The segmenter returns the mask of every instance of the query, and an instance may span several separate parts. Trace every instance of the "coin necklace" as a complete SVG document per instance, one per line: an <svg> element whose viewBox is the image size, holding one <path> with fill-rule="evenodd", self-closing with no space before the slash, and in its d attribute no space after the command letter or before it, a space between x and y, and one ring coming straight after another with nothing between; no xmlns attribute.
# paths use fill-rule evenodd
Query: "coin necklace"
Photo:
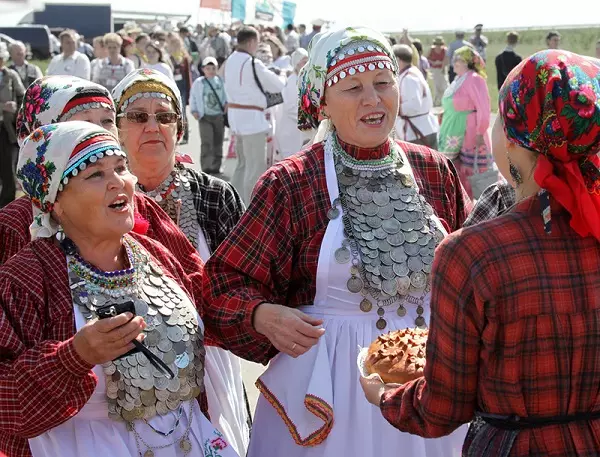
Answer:
<svg viewBox="0 0 600 457"><path fill-rule="evenodd" d="M181 229L193 246L198 246L198 236L200 228L196 208L194 204L194 195L192 190L191 181L195 179L192 172L179 163L176 163L174 169L166 179L155 189L151 191L145 191L142 185L138 185L139 190L155 201L169 216L174 223Z"/></svg>
<svg viewBox="0 0 600 457"><path fill-rule="evenodd" d="M183 290L155 264L137 241L126 235L123 240L130 264L127 269L115 272L102 272L86 262L77 255L67 255L71 293L74 303L78 306L86 320L94 319L98 308L105 305L133 301L137 315L143 317L146 322L144 345L167 365L177 376L170 380L152 366L143 353L131 353L102 365L106 376L106 392L109 418L118 421L132 422L136 420L149 419L157 415L167 415L178 410L183 402L195 399L203 391L204 361L203 331L198 322L194 306Z"/></svg>
<svg viewBox="0 0 600 457"><path fill-rule="evenodd" d="M401 317L406 315L405 303L416 306L417 316L414 323L420 327L425 326L424 311L424 298L430 287L429 275L435 247L443 236L432 219L433 210L416 189L409 167L405 167L401 157L393 146L389 155L377 160L359 161L344 152L334 135L330 135L325 144L327 153L333 154L340 192L327 214L330 219L339 217L339 210L333 211L338 205L342 206L344 230L346 238L334 254L336 262L343 264L352 260L351 275L346 287L353 293L361 293L364 297L360 304L360 310L370 312L374 307L369 295L375 300L379 317L376 326L382 330L388 325L384 317L386 307L399 302L397 313Z"/></svg>

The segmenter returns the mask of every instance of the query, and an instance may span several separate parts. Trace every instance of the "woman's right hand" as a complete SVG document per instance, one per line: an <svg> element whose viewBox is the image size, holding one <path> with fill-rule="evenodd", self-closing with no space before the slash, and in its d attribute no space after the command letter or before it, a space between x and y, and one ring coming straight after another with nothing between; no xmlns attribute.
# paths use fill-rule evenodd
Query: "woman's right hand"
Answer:
<svg viewBox="0 0 600 457"><path fill-rule="evenodd" d="M267 337L276 349L295 358L305 353L313 346L317 344L320 337L325 333L325 329L321 328L323 321L310 316L298 310L280 305L268 303L263 303L258 306L254 312L253 323L255 330L259 333Z"/></svg>
<svg viewBox="0 0 600 457"><path fill-rule="evenodd" d="M91 365L97 365L109 362L133 349L134 345L130 342L135 339L141 342L144 338L142 331L146 328L146 324L141 316L137 316L132 319L132 313L126 313L106 319L89 322L76 333L73 342L74 347L77 353L83 360Z"/></svg>

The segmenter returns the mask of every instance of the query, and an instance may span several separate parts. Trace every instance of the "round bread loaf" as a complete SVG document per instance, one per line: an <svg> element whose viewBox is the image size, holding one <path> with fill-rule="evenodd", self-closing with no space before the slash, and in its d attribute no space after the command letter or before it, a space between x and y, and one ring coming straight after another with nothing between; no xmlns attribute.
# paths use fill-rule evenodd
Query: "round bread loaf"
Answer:
<svg viewBox="0 0 600 457"><path fill-rule="evenodd" d="M422 376L425 364L426 350L426 344L428 333L428 329L408 328L407 329L392 331L380 336L370 345L365 362L365 368L369 374L378 374L385 383L395 383L402 384Z"/></svg>

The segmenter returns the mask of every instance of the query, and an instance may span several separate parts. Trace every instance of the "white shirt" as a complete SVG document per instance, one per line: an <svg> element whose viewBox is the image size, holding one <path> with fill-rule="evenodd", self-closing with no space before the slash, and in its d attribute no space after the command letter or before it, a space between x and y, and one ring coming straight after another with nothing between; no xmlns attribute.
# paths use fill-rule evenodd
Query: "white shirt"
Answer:
<svg viewBox="0 0 600 457"><path fill-rule="evenodd" d="M298 86L298 75L294 72L288 79L282 94L284 102L281 106L276 122L275 136L278 151L282 159L286 158L300 151L305 143L312 139L312 134L300 131L297 126L298 116L298 103L299 99Z"/></svg>
<svg viewBox="0 0 600 457"><path fill-rule="evenodd" d="M226 96L229 104L228 115L231 130L235 133L241 135L251 135L268 131L270 127L265 115L265 111L260 111L252 109L231 108L231 104L235 104L260 107L266 109L266 99L256 83L252 68L252 58L248 53L236 51L227 59L224 76ZM254 61L257 76L263 87L264 91L271 93L283 92L284 84L279 77L267 69L260 60L256 59Z"/></svg>
<svg viewBox="0 0 600 457"><path fill-rule="evenodd" d="M285 41L285 45L287 50L289 54L293 53L296 49L300 47L300 37L298 33L296 31L292 30L289 34L287 34Z"/></svg>
<svg viewBox="0 0 600 457"><path fill-rule="evenodd" d="M433 107L433 103L431 91L420 70L416 66L412 66L398 77L400 96L400 114L409 118L416 128L419 129L423 136L426 136L439 131L439 126L437 118L431 111ZM409 124L399 116L396 122L396 132L400 138L406 141L411 141L417 139L417 136Z"/></svg>
<svg viewBox="0 0 600 457"><path fill-rule="evenodd" d="M155 70L162 73L168 77L172 80L174 80L174 76L171 68L168 64L161 62L154 64L145 63L145 61L142 65L143 68L146 68L150 69Z"/></svg>
<svg viewBox="0 0 600 457"><path fill-rule="evenodd" d="M63 54L59 54L52 59L48 67L46 74L49 75L66 75L75 76L83 79L90 80L91 76L91 68L89 59L83 54L77 51L76 51L70 56L65 58Z"/></svg>
<svg viewBox="0 0 600 457"><path fill-rule="evenodd" d="M288 55L283 55L278 58L273 62L271 66L276 67L282 70L286 71L292 69L291 64L291 57Z"/></svg>

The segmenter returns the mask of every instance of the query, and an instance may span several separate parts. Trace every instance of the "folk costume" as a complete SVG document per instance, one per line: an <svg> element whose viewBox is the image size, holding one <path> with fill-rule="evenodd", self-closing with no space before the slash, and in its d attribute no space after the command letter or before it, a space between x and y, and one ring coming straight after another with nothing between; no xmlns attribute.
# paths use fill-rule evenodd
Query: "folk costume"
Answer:
<svg viewBox="0 0 600 457"><path fill-rule="evenodd" d="M210 256L238 222L244 210L243 204L239 196L232 186L224 181L186 167L178 162L169 176L155 189L149 192L139 185L139 190L155 201L171 218L197 250L203 261L207 261ZM210 417L241 456L245 454L249 439L248 415L242 381L240 360L227 351L216 346L207 345L207 378L206 383ZM118 114L124 112L128 105L140 97L158 97L170 101L179 115L182 110L181 97L176 83L159 72L141 68L130 74L113 91ZM179 141L185 131L180 123L177 136Z"/></svg>
<svg viewBox="0 0 600 457"><path fill-rule="evenodd" d="M305 457L349 455L380 456L401 448L415 456L459 455L464 431L442 440L424 440L397 433L376 415L361 393L356 363L359 346L368 346L381 332L404 327L426 326L429 319L428 292L433 251L446 232L459 229L471 206L454 169L445 157L425 147L388 140L378 147L367 149L344 143L333 130L324 140L273 166L259 181L251 204L237 226L208 262L203 288L207 318L214 323L218 337L240 357L270 365L257 383L260 392L248 457L269 456ZM351 74L388 68L397 76L397 63L384 36L365 27L318 34L312 40L309 61L299 75L300 98L299 127L316 129L324 90ZM292 307L324 320L325 334L307 353L295 359L277 352L268 340L253 329L252 318L255 308L265 301Z"/></svg>

